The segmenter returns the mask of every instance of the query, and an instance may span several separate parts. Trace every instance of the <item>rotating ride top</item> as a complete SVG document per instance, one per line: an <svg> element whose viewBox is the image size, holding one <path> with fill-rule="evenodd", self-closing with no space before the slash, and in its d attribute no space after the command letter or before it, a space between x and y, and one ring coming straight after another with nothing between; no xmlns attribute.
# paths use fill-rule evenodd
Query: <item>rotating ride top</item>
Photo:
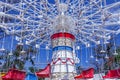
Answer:
<svg viewBox="0 0 120 80"><path fill-rule="evenodd" d="M60 14L58 15L53 23L54 24L53 26L53 30L54 28L55 32L51 37L52 48L53 52L51 66L51 78L54 80L65 79L74 80L74 76L76 75L76 70L75 65L77 56L76 58L75 54L75 50L74 52L73 50L75 43L75 36L71 33L70 33L72 30L72 26L75 26L74 23L73 19L70 16L64 15L67 10L67 5L63 3L62 2L59 6L59 8Z"/></svg>
<svg viewBox="0 0 120 80"><path fill-rule="evenodd" d="M120 2L116 0L114 3L110 4L105 0L54 0L52 3L51 0L21 0L15 1L17 0L12 0L11 2L8 0L2 1L4 0L0 0L0 29L1 29L7 34L5 35L10 35L15 36L17 41L21 44L36 46L38 49L40 45L45 45L52 46L53 54L52 53L51 71L50 69L51 75L51 79L56 79L54 80L63 79L69 79L73 80L75 73L76 75L75 63L79 63L79 59L76 56L75 52L76 46L78 46L82 43L85 47L89 47L92 45L104 44L109 43L109 40L113 34L115 36L120 33L120 10L119 8ZM4 47L2 47L2 50L4 50ZM3 41L4 43L4 38ZM115 53L116 55L116 50Z"/></svg>

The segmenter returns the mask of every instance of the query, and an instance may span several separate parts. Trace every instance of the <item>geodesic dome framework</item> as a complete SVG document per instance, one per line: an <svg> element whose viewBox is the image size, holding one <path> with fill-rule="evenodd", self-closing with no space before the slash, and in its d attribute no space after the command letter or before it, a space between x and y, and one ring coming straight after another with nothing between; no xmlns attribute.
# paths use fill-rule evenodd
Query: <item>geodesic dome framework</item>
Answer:
<svg viewBox="0 0 120 80"><path fill-rule="evenodd" d="M26 42L26 44L29 44L36 41L37 42L40 44L49 43L48 41L50 41L50 37L53 33L66 30L67 31L75 35L76 39L77 37L76 42L81 42L86 45L87 45L91 42L96 43L94 44L99 44L101 39L104 39L105 41L109 40L111 34L119 34L120 30L119 29L120 21L119 17L120 13L119 8L120 2L118 1L117 3L117 1L111 4L108 4L106 0L102 1L104 0L56 0L52 2L49 0L33 0L35 1L29 0L17 0L19 1L11 0L12 1L6 0L1 0L0 3L1 7L0 10L1 22L0 27L8 34L14 34L18 36L19 37L19 41L21 41L24 39ZM66 21L65 22L65 23L62 22ZM64 26L64 27L61 26L65 25Z"/></svg>

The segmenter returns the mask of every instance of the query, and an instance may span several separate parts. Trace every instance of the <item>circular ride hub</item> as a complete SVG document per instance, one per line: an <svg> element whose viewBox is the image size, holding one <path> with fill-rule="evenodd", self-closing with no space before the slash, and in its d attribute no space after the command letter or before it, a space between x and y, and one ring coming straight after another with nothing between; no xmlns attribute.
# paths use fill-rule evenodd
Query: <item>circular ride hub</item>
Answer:
<svg viewBox="0 0 120 80"><path fill-rule="evenodd" d="M58 11L59 9L60 13L56 18L54 23L53 24L53 30L55 30L55 33L51 36L53 52L51 66L51 78L54 80L60 80L58 79L65 80L74 80L74 76L76 75L75 60L76 56L75 57L75 53L73 53L73 48L75 44L75 37L74 35L69 32L71 32L75 29L73 29L75 25L75 24L74 20L69 16L65 15L65 13L67 10L67 4L63 3L60 3L58 9L59 7Z"/></svg>

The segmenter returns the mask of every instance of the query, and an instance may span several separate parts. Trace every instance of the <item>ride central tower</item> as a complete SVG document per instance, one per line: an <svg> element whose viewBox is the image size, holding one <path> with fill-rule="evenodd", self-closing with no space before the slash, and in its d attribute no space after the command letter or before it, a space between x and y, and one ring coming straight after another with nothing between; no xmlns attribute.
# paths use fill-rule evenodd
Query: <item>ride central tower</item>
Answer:
<svg viewBox="0 0 120 80"><path fill-rule="evenodd" d="M52 36L51 35L51 39L53 51L51 66L51 79L54 80L74 80L74 77L76 73L75 62L76 64L76 57L74 51L75 53L74 48L75 38L73 34L70 32L74 32L73 31L71 31L75 29L71 29L75 26L74 23L73 19L69 16L65 15L65 11L67 10L67 5L63 3L59 4L59 9L60 15L57 16L54 23L53 24L53 28L54 32Z"/></svg>

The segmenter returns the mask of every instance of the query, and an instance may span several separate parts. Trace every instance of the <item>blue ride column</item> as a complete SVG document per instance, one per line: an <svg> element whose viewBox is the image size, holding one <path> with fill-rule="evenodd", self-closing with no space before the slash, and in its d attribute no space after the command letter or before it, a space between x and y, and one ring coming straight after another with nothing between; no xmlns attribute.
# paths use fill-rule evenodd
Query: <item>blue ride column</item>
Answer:
<svg viewBox="0 0 120 80"><path fill-rule="evenodd" d="M73 36L72 34L65 32L58 32L60 33L56 33L51 36L53 51L51 66L51 79L54 80L74 80L74 77L76 73L75 64L75 56L73 52L73 48L75 40L74 34Z"/></svg>

